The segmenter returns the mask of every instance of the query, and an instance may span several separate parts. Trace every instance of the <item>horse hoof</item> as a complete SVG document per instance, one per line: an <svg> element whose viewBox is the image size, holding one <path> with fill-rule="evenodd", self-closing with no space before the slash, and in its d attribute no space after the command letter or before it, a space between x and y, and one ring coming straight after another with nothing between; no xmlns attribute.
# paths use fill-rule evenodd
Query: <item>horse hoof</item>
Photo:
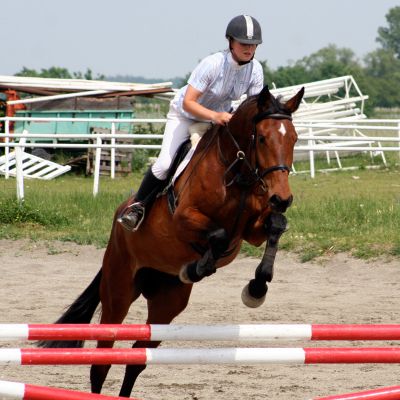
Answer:
<svg viewBox="0 0 400 400"><path fill-rule="evenodd" d="M264 303L266 296L267 295L265 295L260 298L256 298L250 295L249 288L249 284L248 284L243 288L242 292L241 297L243 304L250 308L256 308L260 306Z"/></svg>
<svg viewBox="0 0 400 400"><path fill-rule="evenodd" d="M180 279L182 283L187 284L191 284L195 283L191 281L188 275L188 267L189 266L185 265L180 269L179 275L179 279Z"/></svg>

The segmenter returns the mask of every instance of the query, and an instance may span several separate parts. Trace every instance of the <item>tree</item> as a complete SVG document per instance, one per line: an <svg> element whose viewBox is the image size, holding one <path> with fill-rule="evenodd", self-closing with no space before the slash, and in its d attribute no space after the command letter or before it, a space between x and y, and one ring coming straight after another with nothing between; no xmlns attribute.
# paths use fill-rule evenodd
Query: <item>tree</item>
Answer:
<svg viewBox="0 0 400 400"><path fill-rule="evenodd" d="M370 97L369 103L373 106L386 107L398 107L400 104L400 60L392 50L379 49L368 54L365 58L365 81L362 83L363 89Z"/></svg>
<svg viewBox="0 0 400 400"><path fill-rule="evenodd" d="M383 49L387 50L391 50L395 53L396 57L400 59L400 5L389 10L388 14L386 15L386 19L388 23L388 27L382 27L378 28L378 36L376 41L381 44Z"/></svg>
<svg viewBox="0 0 400 400"><path fill-rule="evenodd" d="M362 76L362 66L351 49L343 48L339 48L334 45L329 45L308 56L301 59L285 67L280 67L275 71L268 70L265 63L263 64L265 77L267 82L271 81L275 82L278 87L281 87L321 80L347 75Z"/></svg>
<svg viewBox="0 0 400 400"><path fill-rule="evenodd" d="M66 68L58 67L53 66L48 69L43 69L43 67L39 73L36 70L25 67L19 72L15 74L15 76L36 77L48 78L65 79L73 79L71 78L80 79L92 80L94 79L101 80L105 79L104 75L98 75L94 78L92 71L88 68L85 73L80 72L76 72L70 73Z"/></svg>

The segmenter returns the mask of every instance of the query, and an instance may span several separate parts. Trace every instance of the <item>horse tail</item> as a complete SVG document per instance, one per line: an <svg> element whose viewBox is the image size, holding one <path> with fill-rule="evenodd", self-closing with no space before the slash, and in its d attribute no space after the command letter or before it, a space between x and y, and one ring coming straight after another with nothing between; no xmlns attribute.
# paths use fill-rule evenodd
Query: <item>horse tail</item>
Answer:
<svg viewBox="0 0 400 400"><path fill-rule="evenodd" d="M99 290L102 273L101 269L86 289L82 293L69 307L55 323L58 324L81 324L90 323L93 316L100 301L100 295ZM84 343L82 340L78 341L53 340L51 341L40 341L36 344L40 347L49 348L76 348L83 347Z"/></svg>

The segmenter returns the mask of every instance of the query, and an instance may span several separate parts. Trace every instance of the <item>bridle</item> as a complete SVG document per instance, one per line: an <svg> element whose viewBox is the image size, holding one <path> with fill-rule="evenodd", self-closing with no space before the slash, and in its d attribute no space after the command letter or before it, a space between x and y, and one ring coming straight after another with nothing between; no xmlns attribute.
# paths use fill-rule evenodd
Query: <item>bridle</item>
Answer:
<svg viewBox="0 0 400 400"><path fill-rule="evenodd" d="M226 165L228 165L224 175L224 180L225 186L230 186L235 183L242 186L252 186L259 183L263 191L266 192L267 188L263 178L267 175L275 171L287 171L288 173L292 170L287 164L279 164L260 170L258 157L257 154L257 140L258 136L256 127L258 123L266 119L273 119L282 120L280 119L292 120L292 116L282 113L277 113L263 112L256 115L253 119L253 130L248 147L247 151L243 151L231 132L228 124L226 127L226 132L237 150L236 158L232 163L228 163L222 153L220 144L218 144L220 156ZM241 163L250 171L245 174L242 172L237 172L229 182L227 182L227 177L235 167L235 166ZM251 161L252 157L253 153L255 161L253 166ZM239 171L244 170L241 167Z"/></svg>

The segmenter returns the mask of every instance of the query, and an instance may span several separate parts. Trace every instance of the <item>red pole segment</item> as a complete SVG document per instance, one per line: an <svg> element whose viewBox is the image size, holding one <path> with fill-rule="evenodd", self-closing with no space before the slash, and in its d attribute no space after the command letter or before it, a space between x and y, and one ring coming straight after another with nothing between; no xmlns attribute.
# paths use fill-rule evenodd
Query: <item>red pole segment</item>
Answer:
<svg viewBox="0 0 400 400"><path fill-rule="evenodd" d="M395 324L369 325L367 324L344 324L340 325L330 324L314 324L312 327L312 333L311 340L400 340L400 324Z"/></svg>
<svg viewBox="0 0 400 400"><path fill-rule="evenodd" d="M109 341L116 340L142 340L146 341L151 340L151 325L129 325L107 324L48 324L30 324L28 327L28 340L105 340Z"/></svg>
<svg viewBox="0 0 400 400"><path fill-rule="evenodd" d="M380 348L304 348L305 354L305 364L344 363L346 364L351 363L400 363L400 348L396 347Z"/></svg>
<svg viewBox="0 0 400 400"><path fill-rule="evenodd" d="M0 398L11 398L23 400L121 400L127 398L107 396L98 394L87 393L71 390L47 387L7 381L0 380Z"/></svg>
<svg viewBox="0 0 400 400"><path fill-rule="evenodd" d="M119 364L128 364L143 365L147 363L147 356L145 348L129 349L82 349L78 348L68 349L41 349L29 348L27 349L21 349L21 365L83 365L94 364L98 365Z"/></svg>
<svg viewBox="0 0 400 400"><path fill-rule="evenodd" d="M391 386L393 387L388 387L371 390L354 393L343 394L341 395L334 395L326 397L318 397L313 400L400 400L400 386Z"/></svg>
<svg viewBox="0 0 400 400"><path fill-rule="evenodd" d="M87 393L82 392L63 389L45 387L27 384L25 384L25 391L24 395L23 400L122 400L127 398L118 397L114 397L97 394Z"/></svg>

